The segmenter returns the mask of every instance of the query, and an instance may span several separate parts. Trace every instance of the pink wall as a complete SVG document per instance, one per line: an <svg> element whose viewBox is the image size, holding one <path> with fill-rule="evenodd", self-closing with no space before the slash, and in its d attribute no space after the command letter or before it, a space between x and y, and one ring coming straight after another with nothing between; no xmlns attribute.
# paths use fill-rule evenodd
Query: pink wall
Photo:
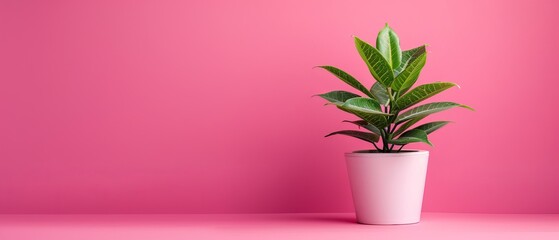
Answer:
<svg viewBox="0 0 559 240"><path fill-rule="evenodd" d="M310 67L327 63L343 68L368 84L373 83L353 46L352 34L373 42L378 30L388 21L398 33L405 49L429 43L428 62L420 81L455 81L463 87L443 93L440 99L453 100L473 106L477 111L454 110L439 115L438 119L448 119L458 122L433 135L434 148L422 147L432 151L424 207L428 211L474 212L559 213L559 134L557 106L559 39L557 5L554 1L297 1L153 1L1 1L0 9L0 213L84 213L327 212L352 211L352 206L343 157L344 152L369 147L361 142L341 137L323 138L326 133L348 127L340 122L351 117L335 109L322 106L323 101L310 95L348 87L322 71Z"/></svg>

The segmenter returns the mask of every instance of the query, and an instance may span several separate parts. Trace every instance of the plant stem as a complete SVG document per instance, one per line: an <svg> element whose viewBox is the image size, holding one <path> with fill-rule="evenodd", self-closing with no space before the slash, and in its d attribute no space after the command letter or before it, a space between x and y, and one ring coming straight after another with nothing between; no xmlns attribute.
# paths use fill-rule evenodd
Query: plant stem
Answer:
<svg viewBox="0 0 559 240"><path fill-rule="evenodd" d="M383 130L382 128L381 133L381 135L383 143L383 148L382 152L385 152L387 147L386 133L384 128Z"/></svg>
<svg viewBox="0 0 559 240"><path fill-rule="evenodd" d="M389 102L390 106L394 101L394 96L392 94L392 90L389 86L387 90L388 94L388 95L390 99L390 104Z"/></svg>
<svg viewBox="0 0 559 240"><path fill-rule="evenodd" d="M373 144L377 151L381 152L380 148L373 142Z"/></svg>
<svg viewBox="0 0 559 240"><path fill-rule="evenodd" d="M387 142L386 146L387 152L390 152L391 150L389 146L390 145L390 141L391 129L390 125L388 125L386 131L385 136L386 134L386 144Z"/></svg>
<svg viewBox="0 0 559 240"><path fill-rule="evenodd" d="M390 97L389 108L390 106L390 112L388 112L394 114L388 118L389 124L388 129L388 133L386 137L389 142L392 138L392 135L396 130L400 123L396 123L396 121L398 117L400 111L392 105L396 102L395 101L399 98L399 93L398 91L394 92L393 93L391 88L388 88L387 90ZM394 148L395 144L391 144L391 145L388 150L388 152L392 152ZM401 152L400 151L405 144L401 145L397 152Z"/></svg>

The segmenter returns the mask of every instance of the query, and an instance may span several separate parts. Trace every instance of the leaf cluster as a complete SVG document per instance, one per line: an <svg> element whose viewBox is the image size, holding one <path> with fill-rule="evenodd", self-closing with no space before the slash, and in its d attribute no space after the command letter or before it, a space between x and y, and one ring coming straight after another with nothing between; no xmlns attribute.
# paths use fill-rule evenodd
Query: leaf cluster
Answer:
<svg viewBox="0 0 559 240"><path fill-rule="evenodd" d="M341 110L356 116L360 120L350 121L344 121L358 126L361 131L355 130L344 130L331 133L325 136L340 135L350 136L371 143L380 152L399 152L405 145L415 142L421 142L431 145L428 135L446 125L450 121L439 121L429 122L416 126L414 125L429 115L449 109L459 107L474 110L468 106L452 102L434 102L421 105L416 105L435 95L458 85L451 82L435 82L414 87L417 80L426 62L427 53L425 45L403 51L401 50L399 37L387 24L378 34L375 47L357 37L354 38L356 48L376 82L370 87L365 86L351 75L340 69L332 66L318 66L329 72L359 92L358 94L352 92L337 90L318 95Z"/></svg>

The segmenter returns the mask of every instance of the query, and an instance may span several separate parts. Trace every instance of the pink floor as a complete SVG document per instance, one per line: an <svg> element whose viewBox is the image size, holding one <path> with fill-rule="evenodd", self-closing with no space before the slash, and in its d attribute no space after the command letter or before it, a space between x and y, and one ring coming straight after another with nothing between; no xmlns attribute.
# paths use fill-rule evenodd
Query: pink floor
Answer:
<svg viewBox="0 0 559 240"><path fill-rule="evenodd" d="M241 239L245 240L256 239L340 239L344 240L357 239L532 239L559 239L559 214L476 214L424 213L421 224L394 226L379 226L363 225L354 223L354 214L271 214L213 215L203 214L181 215L29 215L0 215L0 239L5 240L30 239L58 240L71 239L102 239L106 240L117 239Z"/></svg>

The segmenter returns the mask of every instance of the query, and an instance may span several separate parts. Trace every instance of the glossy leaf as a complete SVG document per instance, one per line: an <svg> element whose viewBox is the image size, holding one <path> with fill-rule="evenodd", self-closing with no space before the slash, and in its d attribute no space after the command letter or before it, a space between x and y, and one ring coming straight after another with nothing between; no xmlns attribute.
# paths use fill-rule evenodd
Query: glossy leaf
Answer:
<svg viewBox="0 0 559 240"><path fill-rule="evenodd" d="M368 91L368 89L352 76L342 70L332 66L319 66L317 67L322 68L328 71L349 85L365 94L371 98L375 97Z"/></svg>
<svg viewBox="0 0 559 240"><path fill-rule="evenodd" d="M337 105L341 105L342 104L349 99L357 97L361 97L358 95L350 92L342 91L333 91L326 93L317 95L327 100L328 101Z"/></svg>
<svg viewBox="0 0 559 240"><path fill-rule="evenodd" d="M370 90L370 91L374 96L377 101L382 105L383 105L387 106L390 100L387 92L386 88L379 83L377 82L375 83L374 83Z"/></svg>
<svg viewBox="0 0 559 240"><path fill-rule="evenodd" d="M421 71L425 64L426 60L426 52L417 57L411 60L407 66L395 79L391 86L396 91L406 92L417 80Z"/></svg>
<svg viewBox="0 0 559 240"><path fill-rule="evenodd" d="M358 131L352 130L341 130L343 131L339 131L331 133L325 136L326 137L328 137L334 135L339 135L337 134L344 135L354 137L371 143L378 142L379 138L379 135L372 133Z"/></svg>
<svg viewBox="0 0 559 240"><path fill-rule="evenodd" d="M342 122L347 122L352 123L358 126L366 129L374 133L379 135L381 134L379 129L375 126L371 124L364 120L351 121L345 120Z"/></svg>
<svg viewBox="0 0 559 240"><path fill-rule="evenodd" d="M412 61L416 58L420 56L422 54L426 52L426 46L424 45L422 46L408 50L402 52L402 60L400 66L394 68L394 75L397 76L407 67L408 63Z"/></svg>
<svg viewBox="0 0 559 240"><path fill-rule="evenodd" d="M417 129L422 130L426 132L426 134L429 134L441 128L451 122L449 121L438 121L434 122L430 122L425 124L423 124L413 129Z"/></svg>
<svg viewBox="0 0 559 240"><path fill-rule="evenodd" d="M348 100L342 105L337 107L347 112L351 113L372 124L379 129L384 127L388 124L386 116L391 115L386 113L382 112L380 104L373 99L367 98L353 98Z"/></svg>
<svg viewBox="0 0 559 240"><path fill-rule="evenodd" d="M393 70L388 62L380 52L375 48L367 43L356 37L355 36L355 41L356 47L360 55L367 65L371 74L372 74L374 78L384 86L389 87L394 80Z"/></svg>
<svg viewBox="0 0 559 240"><path fill-rule="evenodd" d="M392 68L396 68L400 65L402 57L402 52L400 46L399 39L395 32L387 24L379 33L376 42L376 46L378 50L384 57Z"/></svg>
<svg viewBox="0 0 559 240"><path fill-rule="evenodd" d="M436 103L431 103L419 106L411 109L401 114L397 117L396 122L402 122L411 119L419 117L424 117L433 113L443 111L452 108L457 107L461 107L473 110L473 109L467 106L451 102L434 102Z"/></svg>
<svg viewBox="0 0 559 240"><path fill-rule="evenodd" d="M420 121L421 120L427 116L420 116L412 119L411 119L400 126L393 134L393 136L397 136L407 130L416 123Z"/></svg>
<svg viewBox="0 0 559 240"><path fill-rule="evenodd" d="M413 89L409 92L403 95L396 100L395 105L398 110L402 110L414 105L422 101L443 91L457 85L455 83L447 82L436 82L428 84L421 85Z"/></svg>
<svg viewBox="0 0 559 240"><path fill-rule="evenodd" d="M390 141L389 142L389 143L397 145L403 145L415 142L419 142L428 143L426 144L432 145L430 141L428 139L426 132L422 130L417 129L413 129L403 133L398 139L394 139Z"/></svg>

